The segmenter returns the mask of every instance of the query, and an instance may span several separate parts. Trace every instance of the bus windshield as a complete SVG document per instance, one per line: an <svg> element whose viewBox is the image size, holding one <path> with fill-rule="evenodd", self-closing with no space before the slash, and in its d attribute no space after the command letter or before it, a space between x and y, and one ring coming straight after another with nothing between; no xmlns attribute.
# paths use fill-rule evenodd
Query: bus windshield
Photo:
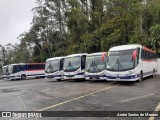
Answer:
<svg viewBox="0 0 160 120"><path fill-rule="evenodd" d="M105 64L106 58L102 61L102 55L97 55L95 56L88 56L86 60L86 63L85 70L88 72L94 73L104 71L102 70L106 70L105 69L106 62Z"/></svg>
<svg viewBox="0 0 160 120"><path fill-rule="evenodd" d="M77 56L73 57L69 57L65 58L64 65L63 67L65 72L71 72L75 71L80 68L81 64L81 57L80 56Z"/></svg>
<svg viewBox="0 0 160 120"><path fill-rule="evenodd" d="M51 73L55 72L59 70L59 60L50 60L46 62L45 69L46 73Z"/></svg>
<svg viewBox="0 0 160 120"><path fill-rule="evenodd" d="M133 69L135 66L135 62L132 58L132 54L135 49L131 49L129 50L113 51L109 52L109 56L108 56L106 69L112 71L125 71Z"/></svg>
<svg viewBox="0 0 160 120"><path fill-rule="evenodd" d="M12 74L13 72L13 66L11 64L8 68L8 74Z"/></svg>
<svg viewBox="0 0 160 120"><path fill-rule="evenodd" d="M3 75L7 75L8 73L8 67L7 66L2 68L2 73Z"/></svg>

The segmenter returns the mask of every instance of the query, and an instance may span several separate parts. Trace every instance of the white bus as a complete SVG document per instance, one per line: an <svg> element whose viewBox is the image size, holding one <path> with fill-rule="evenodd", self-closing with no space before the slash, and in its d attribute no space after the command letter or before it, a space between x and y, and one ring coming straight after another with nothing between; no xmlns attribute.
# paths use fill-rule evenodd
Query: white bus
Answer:
<svg viewBox="0 0 160 120"><path fill-rule="evenodd" d="M59 80L63 79L63 70L64 58L66 57L53 57L55 58L50 58L46 60L45 69L46 78L52 78L58 81L61 81Z"/></svg>
<svg viewBox="0 0 160 120"><path fill-rule="evenodd" d="M106 75L105 70L106 72L106 67L107 53L105 52L99 52L101 53L96 53L88 54L86 59L85 70L85 79L96 80L106 80Z"/></svg>
<svg viewBox="0 0 160 120"><path fill-rule="evenodd" d="M154 76L157 71L157 53L152 50L148 48L141 45L138 45L135 44L131 45L124 45L113 47L109 50L107 62L106 69L106 76L108 81L140 81L145 77L152 75Z"/></svg>
<svg viewBox="0 0 160 120"><path fill-rule="evenodd" d="M63 78L66 79L84 79L85 77L85 62L87 53L82 53L84 54L74 54L67 56L66 57L64 61L64 64L63 69L64 73Z"/></svg>
<svg viewBox="0 0 160 120"><path fill-rule="evenodd" d="M17 64L12 64L8 65L8 70L9 78L10 80L19 79L24 80L28 78L34 78L41 77L45 77L45 71L44 73L45 64L43 63L21 63Z"/></svg>
<svg viewBox="0 0 160 120"><path fill-rule="evenodd" d="M8 68L8 66L3 66L2 68L2 72L1 79L9 79Z"/></svg>

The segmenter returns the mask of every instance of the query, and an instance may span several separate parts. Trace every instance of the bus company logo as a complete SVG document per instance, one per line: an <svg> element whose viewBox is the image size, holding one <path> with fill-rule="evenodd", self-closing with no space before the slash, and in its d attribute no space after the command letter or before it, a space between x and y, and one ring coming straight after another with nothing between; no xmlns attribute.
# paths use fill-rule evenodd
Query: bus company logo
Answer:
<svg viewBox="0 0 160 120"><path fill-rule="evenodd" d="M11 112L2 112L2 117L11 117Z"/></svg>

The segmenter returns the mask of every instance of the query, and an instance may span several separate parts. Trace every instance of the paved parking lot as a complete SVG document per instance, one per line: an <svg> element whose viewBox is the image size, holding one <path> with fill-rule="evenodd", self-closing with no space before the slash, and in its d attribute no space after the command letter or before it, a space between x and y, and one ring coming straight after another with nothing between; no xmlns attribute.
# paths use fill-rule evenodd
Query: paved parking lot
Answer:
<svg viewBox="0 0 160 120"><path fill-rule="evenodd" d="M75 80L57 82L50 79L45 79L23 80L18 80L12 81L4 80L0 80L0 111L152 111L159 107L160 99L160 77L156 76L155 78L150 77L144 80L140 83L136 82L118 82L96 81L73 81ZM93 120L100 119L109 120L130 119L134 120L141 119L147 120L159 119L155 118L143 117L145 118L131 117L127 118L123 117L118 118L114 117L104 117L98 118L94 117L88 119L95 119ZM73 118L67 118L59 117L54 119L69 119L67 120L75 119L80 120L86 118L81 117ZM45 117L40 119L46 119ZM52 119L54 118L46 118L48 119Z"/></svg>

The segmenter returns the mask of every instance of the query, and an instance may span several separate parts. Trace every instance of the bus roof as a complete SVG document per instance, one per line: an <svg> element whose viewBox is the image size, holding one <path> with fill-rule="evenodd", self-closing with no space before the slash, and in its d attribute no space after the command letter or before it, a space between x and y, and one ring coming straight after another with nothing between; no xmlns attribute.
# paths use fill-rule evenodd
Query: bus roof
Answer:
<svg viewBox="0 0 160 120"><path fill-rule="evenodd" d="M59 60L66 57L63 56L61 57L55 57L47 59L46 61L54 60L59 59Z"/></svg>
<svg viewBox="0 0 160 120"><path fill-rule="evenodd" d="M125 50L134 49L140 47L138 48L142 48L142 45L136 44L131 44L129 45L122 45L113 47L108 50L110 51L114 51Z"/></svg>
<svg viewBox="0 0 160 120"><path fill-rule="evenodd" d="M74 54L66 56L67 57L74 57L78 56L87 55L87 53L82 53L78 54Z"/></svg>
<svg viewBox="0 0 160 120"><path fill-rule="evenodd" d="M97 55L101 55L105 53L108 53L106 52L96 52L98 53L93 53L86 55L88 56Z"/></svg>
<svg viewBox="0 0 160 120"><path fill-rule="evenodd" d="M14 64L10 64L6 66L9 66L20 65L25 65L27 63L16 63Z"/></svg>
<svg viewBox="0 0 160 120"><path fill-rule="evenodd" d="M9 66L22 65L26 65L39 64L46 64L44 63L17 63L13 64L9 64L5 66Z"/></svg>
<svg viewBox="0 0 160 120"><path fill-rule="evenodd" d="M26 63L26 65L33 65L36 64L34 65L41 64L46 64L44 63Z"/></svg>
<svg viewBox="0 0 160 120"><path fill-rule="evenodd" d="M8 65L6 65L1 68L9 67L8 66Z"/></svg>

